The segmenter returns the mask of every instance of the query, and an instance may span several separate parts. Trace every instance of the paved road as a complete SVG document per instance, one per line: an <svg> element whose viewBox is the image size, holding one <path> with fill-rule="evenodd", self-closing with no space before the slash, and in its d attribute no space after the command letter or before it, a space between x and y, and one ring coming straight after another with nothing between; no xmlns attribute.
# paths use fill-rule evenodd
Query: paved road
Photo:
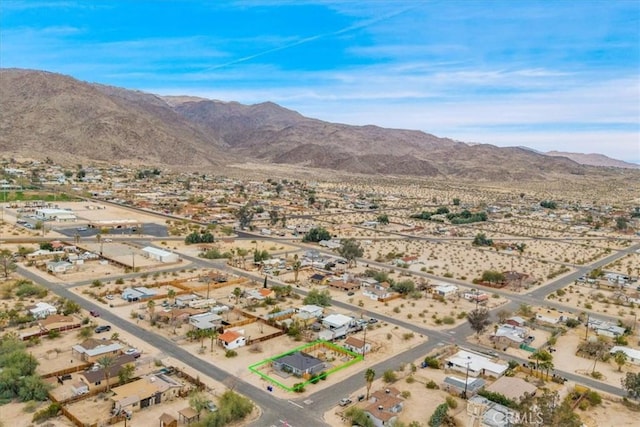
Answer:
<svg viewBox="0 0 640 427"><path fill-rule="evenodd" d="M364 385L363 368L346 379L298 401L288 401L275 398L267 392L241 380L234 379L235 389L253 400L263 411L262 417L253 424L257 426L282 425L281 421L285 420L293 427L303 426L307 427L325 425L321 418L324 412L334 406L341 397L348 396ZM435 331L391 317L365 311L364 315L371 316L428 337L429 341L416 346L371 367L380 375L387 369L397 369L400 365L413 362L443 344L454 344L487 352L487 350L466 341L466 339L472 332L467 322L447 331ZM100 310L103 318L114 325L143 339L167 354L219 381L224 381L234 377L211 363L202 360L179 347L175 343L103 310L103 307L82 298L81 305L88 309ZM491 291L507 297L511 302L494 310L508 309L516 311L521 303L538 304L550 293L572 282L578 277L594 268L606 265L639 248L639 244L615 253L588 266L578 266L576 272L523 294L517 294L500 290ZM217 268L254 280L261 281L263 276L235 269L220 261L213 261L182 255L200 267ZM570 372L555 371L559 375L593 388L617 395L623 395L623 390ZM26 277L41 284L62 297L76 300L80 298L61 285L49 282L21 267L18 271ZM333 306L353 311L360 309L342 302L334 301ZM544 305L568 310L564 305L545 300ZM389 265L362 260L367 263L389 269ZM249 233L242 233L242 237L253 239L259 236ZM419 276L435 278L421 272L412 272ZM295 291L303 295L307 293L304 289L294 288ZM308 248L308 245L292 243L301 248ZM312 401L312 405L307 405L303 400ZM468 283L457 283L468 288ZM518 359L511 356L506 357L510 359ZM446 282L458 282L453 279ZM145 244L150 242L141 239ZM602 318L608 317L597 314Z"/></svg>
<svg viewBox="0 0 640 427"><path fill-rule="evenodd" d="M73 293L61 285L50 282L24 268L18 267L19 273L26 278L42 285L59 296L78 302L83 308L100 311L102 318L115 326L144 340L164 353L180 361L186 365L213 378L218 381L235 384L235 390L253 400L261 409L263 413L261 417L255 424L256 426L281 425L280 420L286 419L292 427L303 426L316 426L325 425L321 418L322 414L291 404L287 401L275 398L267 392L241 380L221 369L209 362L204 361L183 349L174 342L104 310L104 306L96 304Z"/></svg>

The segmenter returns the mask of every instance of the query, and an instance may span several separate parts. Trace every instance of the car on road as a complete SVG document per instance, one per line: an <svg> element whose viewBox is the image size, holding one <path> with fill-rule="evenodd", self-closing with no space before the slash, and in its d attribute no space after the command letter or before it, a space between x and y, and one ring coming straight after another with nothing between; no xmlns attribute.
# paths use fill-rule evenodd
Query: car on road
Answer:
<svg viewBox="0 0 640 427"><path fill-rule="evenodd" d="M370 318L369 321L370 324L374 324L378 322L378 319L374 318Z"/></svg>
<svg viewBox="0 0 640 427"><path fill-rule="evenodd" d="M343 407L347 406L352 403L352 400L349 398L343 398L339 401L339 405Z"/></svg>
<svg viewBox="0 0 640 427"><path fill-rule="evenodd" d="M109 243L113 241L111 238L106 238L101 241L108 243Z"/></svg>
<svg viewBox="0 0 640 427"><path fill-rule="evenodd" d="M130 348L125 351L125 354L130 355L137 359L138 358L141 356L141 352L138 349L134 348Z"/></svg>
<svg viewBox="0 0 640 427"><path fill-rule="evenodd" d="M111 330L111 326L109 325L100 325L95 328L95 333L99 333L106 332Z"/></svg>
<svg viewBox="0 0 640 427"><path fill-rule="evenodd" d="M108 300L112 300L114 299L114 295L110 294L109 294L104 297Z"/></svg>
<svg viewBox="0 0 640 427"><path fill-rule="evenodd" d="M94 310L90 310L90 312L89 312L92 317L100 317L100 313L99 312Z"/></svg>
<svg viewBox="0 0 640 427"><path fill-rule="evenodd" d="M80 226L82 227L77 227L76 230L79 231L86 231L89 229L85 226Z"/></svg>

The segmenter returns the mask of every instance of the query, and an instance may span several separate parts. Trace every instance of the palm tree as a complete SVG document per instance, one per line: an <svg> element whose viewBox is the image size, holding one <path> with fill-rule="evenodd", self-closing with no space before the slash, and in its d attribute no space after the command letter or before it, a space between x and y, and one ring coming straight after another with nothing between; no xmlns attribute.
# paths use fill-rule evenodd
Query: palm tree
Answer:
<svg viewBox="0 0 640 427"><path fill-rule="evenodd" d="M173 304L175 304L176 291L173 289L169 289L167 293L167 297L171 299L173 299Z"/></svg>
<svg viewBox="0 0 640 427"><path fill-rule="evenodd" d="M147 304L147 308L150 318L150 323L153 324L154 322L155 305L156 305L154 300L149 300Z"/></svg>
<svg viewBox="0 0 640 427"><path fill-rule="evenodd" d="M134 365L129 363L129 364L122 366L118 373L120 384L124 384L132 378L135 371L135 367Z"/></svg>
<svg viewBox="0 0 640 427"><path fill-rule="evenodd" d="M294 255L294 260L295 260L292 267L294 272L294 282L297 283L298 281L298 275L301 268L301 263L299 259L297 254Z"/></svg>
<svg viewBox="0 0 640 427"><path fill-rule="evenodd" d="M535 362L536 370L540 369L540 365L546 366L546 363L552 361L552 356L548 351L544 350L538 350L532 354L530 358L534 360L535 360Z"/></svg>
<svg viewBox="0 0 640 427"><path fill-rule="evenodd" d="M210 346L210 350L212 353L213 349L214 341L216 340L218 335L218 331L216 329L212 328L213 329L208 330L208 335L211 340Z"/></svg>
<svg viewBox="0 0 640 427"><path fill-rule="evenodd" d="M614 360L615 362L618 366L618 371L621 372L621 368L624 366L627 361L628 357L626 353L620 350L619 350L614 353Z"/></svg>
<svg viewBox="0 0 640 427"><path fill-rule="evenodd" d="M103 370L105 381L107 386L106 391L109 392L110 390L110 386L109 382L110 378L110 369L113 365L115 360L112 356L102 356L102 357L97 360L97 361L101 366Z"/></svg>
<svg viewBox="0 0 640 427"><path fill-rule="evenodd" d="M234 288L233 292L232 292L236 299L236 306L239 302L239 300L242 295L243 292L241 288L237 287L235 288Z"/></svg>
<svg viewBox="0 0 640 427"><path fill-rule="evenodd" d="M548 374L550 370L553 370L554 366L553 362L550 360L544 360L540 362L539 367L541 371L544 370L546 375L546 380L548 380Z"/></svg>
<svg viewBox="0 0 640 427"><path fill-rule="evenodd" d="M366 391L367 389L366 396L367 401L369 398L369 393L376 374L374 370L370 368L369 368L365 371Z"/></svg>

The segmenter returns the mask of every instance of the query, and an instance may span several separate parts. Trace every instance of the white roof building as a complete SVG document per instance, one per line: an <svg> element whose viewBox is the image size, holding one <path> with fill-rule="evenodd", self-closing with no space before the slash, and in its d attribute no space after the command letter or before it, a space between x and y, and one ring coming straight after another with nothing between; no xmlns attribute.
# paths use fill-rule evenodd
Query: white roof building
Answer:
<svg viewBox="0 0 640 427"><path fill-rule="evenodd" d="M476 353L474 353L464 350L460 350L458 353L446 359L447 367L466 374L467 370L469 375L475 377L482 375L486 375L494 377L501 377L508 368L507 365L500 364L493 362L488 358Z"/></svg>
<svg viewBox="0 0 640 427"><path fill-rule="evenodd" d="M156 260L165 263L170 263L179 261L179 256L172 252L167 251L149 246L142 249L142 250L148 258Z"/></svg>
<svg viewBox="0 0 640 427"><path fill-rule="evenodd" d="M328 328L332 329L336 329L344 327L350 324L354 320L350 317L342 314L332 314L325 317L322 321L323 325Z"/></svg>
<svg viewBox="0 0 640 427"><path fill-rule="evenodd" d="M57 309L53 305L43 302L37 302L35 306L29 309L29 311L33 316L34 318L39 319L43 319L52 314L57 314Z"/></svg>
<svg viewBox="0 0 640 427"><path fill-rule="evenodd" d="M213 329L218 327L222 323L222 319L219 315L209 312L205 312L207 313L198 314L190 316L189 323L198 329Z"/></svg>
<svg viewBox="0 0 640 427"><path fill-rule="evenodd" d="M611 354L615 354L616 352L620 351L626 354L628 359L628 362L633 364L640 365L640 350L623 346L614 346L610 351Z"/></svg>

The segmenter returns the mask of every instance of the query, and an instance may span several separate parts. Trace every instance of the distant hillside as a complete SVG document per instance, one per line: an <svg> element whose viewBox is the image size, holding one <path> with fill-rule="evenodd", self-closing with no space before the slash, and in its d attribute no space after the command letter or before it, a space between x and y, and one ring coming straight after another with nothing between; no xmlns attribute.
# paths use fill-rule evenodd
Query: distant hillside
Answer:
<svg viewBox="0 0 640 427"><path fill-rule="evenodd" d="M605 155L592 153L588 154L553 151L544 153L549 156L560 157L565 157L583 165L606 167L626 168L633 169L640 169L640 165L619 160L613 159Z"/></svg>
<svg viewBox="0 0 640 427"><path fill-rule="evenodd" d="M0 72L0 148L3 154L51 158L59 162L74 163L87 160L181 167L192 166L207 170L229 164L248 163L288 164L348 172L371 174L455 177L477 180L536 180L570 174L583 174L596 171L563 157L551 157L523 148L500 148L485 144L471 145L413 130L388 129L375 126L350 126L309 118L270 102L253 105L208 100L192 96L163 97L137 91L83 82L56 73L2 68Z"/></svg>

